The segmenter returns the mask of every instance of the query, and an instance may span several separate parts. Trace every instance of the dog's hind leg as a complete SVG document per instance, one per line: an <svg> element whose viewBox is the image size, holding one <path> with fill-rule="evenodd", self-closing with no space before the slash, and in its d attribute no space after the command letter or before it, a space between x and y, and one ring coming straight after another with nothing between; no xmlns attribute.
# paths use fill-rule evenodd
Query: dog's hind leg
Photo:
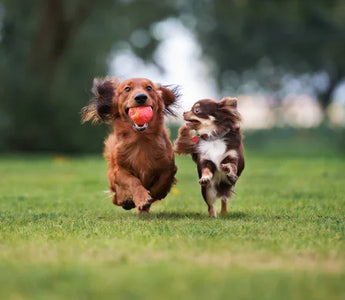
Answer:
<svg viewBox="0 0 345 300"><path fill-rule="evenodd" d="M209 216L213 217L217 216L214 204L217 198L217 192L215 188L214 183L212 179L216 170L216 167L212 161L207 160L203 160L198 163L199 184L201 185L202 195L204 199L208 206L208 208Z"/></svg>
<svg viewBox="0 0 345 300"><path fill-rule="evenodd" d="M221 199L221 214L227 214L227 207L228 201L232 195L233 193L234 186L232 185L228 185L229 184L225 185L221 185L217 188L222 188Z"/></svg>
<svg viewBox="0 0 345 300"><path fill-rule="evenodd" d="M213 217L217 217L217 214L215 209L214 204L215 203L217 198L216 191L212 185L210 184L207 186L202 186L202 194L205 201L208 206L208 210L209 216Z"/></svg>
<svg viewBox="0 0 345 300"><path fill-rule="evenodd" d="M153 199L158 200L160 200L166 197L166 196L170 190L172 185L174 184L176 180L174 176L175 176L177 169L177 168L173 163L170 168L160 175L160 176L150 189L150 193Z"/></svg>
<svg viewBox="0 0 345 300"><path fill-rule="evenodd" d="M228 210L227 212L227 208L228 198L225 196L224 195L221 199L221 214L227 214Z"/></svg>
<svg viewBox="0 0 345 300"><path fill-rule="evenodd" d="M215 217L216 219L217 215L214 205L208 205L208 210L210 218L211 217Z"/></svg>

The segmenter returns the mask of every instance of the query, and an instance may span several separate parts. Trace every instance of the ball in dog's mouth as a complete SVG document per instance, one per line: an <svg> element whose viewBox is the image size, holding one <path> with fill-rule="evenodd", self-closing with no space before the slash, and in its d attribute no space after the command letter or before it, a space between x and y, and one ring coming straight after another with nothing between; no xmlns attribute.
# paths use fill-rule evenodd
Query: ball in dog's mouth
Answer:
<svg viewBox="0 0 345 300"><path fill-rule="evenodd" d="M128 116L132 122L134 129L138 131L142 131L146 130L148 126L148 122L152 119L153 115L153 111L151 106L139 106L137 107L129 108L128 111Z"/></svg>

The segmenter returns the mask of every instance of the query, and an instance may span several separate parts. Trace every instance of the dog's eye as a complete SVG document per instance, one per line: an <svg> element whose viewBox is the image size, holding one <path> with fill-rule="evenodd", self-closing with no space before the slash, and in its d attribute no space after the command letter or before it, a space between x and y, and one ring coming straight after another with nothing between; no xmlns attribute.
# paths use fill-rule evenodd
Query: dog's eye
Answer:
<svg viewBox="0 0 345 300"><path fill-rule="evenodd" d="M200 111L199 107L195 107L197 108L194 108L194 113L196 113L196 114L200 112Z"/></svg>
<svg viewBox="0 0 345 300"><path fill-rule="evenodd" d="M131 88L127 86L128 87L125 87L124 91L129 92Z"/></svg>
<svg viewBox="0 0 345 300"><path fill-rule="evenodd" d="M147 85L146 90L150 92L151 90L152 92L152 87L150 86L148 86Z"/></svg>

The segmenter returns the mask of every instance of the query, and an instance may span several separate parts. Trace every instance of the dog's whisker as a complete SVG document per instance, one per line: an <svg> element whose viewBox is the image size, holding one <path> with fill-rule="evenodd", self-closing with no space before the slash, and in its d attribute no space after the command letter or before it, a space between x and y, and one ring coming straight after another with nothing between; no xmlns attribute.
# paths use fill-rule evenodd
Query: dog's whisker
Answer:
<svg viewBox="0 0 345 300"><path fill-rule="evenodd" d="M115 193L115 192L108 190L104 190L106 191L103 191L104 196L105 195L104 199L110 199L114 197Z"/></svg>

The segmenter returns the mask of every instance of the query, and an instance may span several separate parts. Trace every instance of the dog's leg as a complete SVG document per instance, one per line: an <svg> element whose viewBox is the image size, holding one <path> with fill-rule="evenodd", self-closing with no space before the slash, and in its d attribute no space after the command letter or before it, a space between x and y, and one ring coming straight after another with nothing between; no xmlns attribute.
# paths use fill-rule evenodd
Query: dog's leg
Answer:
<svg viewBox="0 0 345 300"><path fill-rule="evenodd" d="M121 168L117 168L115 172L115 176L116 194L117 203L115 204L122 206L126 209L129 200L133 201L138 212L139 213L144 212L142 211L148 212L152 203L152 199L149 193L142 185L139 179L131 174L127 171Z"/></svg>
<svg viewBox="0 0 345 300"><path fill-rule="evenodd" d="M213 217L217 217L216 208L215 210L214 203L215 203L217 198L216 196L216 192L213 186L208 186L210 187L206 187L206 196L208 208L209 216Z"/></svg>
<svg viewBox="0 0 345 300"><path fill-rule="evenodd" d="M213 186L214 185L210 184L206 186L202 186L202 194L205 201L208 207L208 210L209 216L213 217L217 217L217 214L215 209L214 204L217 198L216 195L216 191Z"/></svg>
<svg viewBox="0 0 345 300"><path fill-rule="evenodd" d="M213 174L216 172L217 168L213 162L209 160L205 160L203 159L198 162L197 161L198 168L199 178L199 184L202 186L208 185L213 177Z"/></svg>
<svg viewBox="0 0 345 300"><path fill-rule="evenodd" d="M199 184L203 186L205 186L209 184L213 176L213 174L210 169L206 167L202 169L201 178L199 180Z"/></svg>
<svg viewBox="0 0 345 300"><path fill-rule="evenodd" d="M237 173L238 167L237 169L238 161L238 155L236 151L235 150L232 150L228 151L227 155L223 160L220 165L220 169L227 175L229 179L232 184L235 184L238 179Z"/></svg>
<svg viewBox="0 0 345 300"><path fill-rule="evenodd" d="M225 196L224 195L221 199L221 214L227 214L228 210L227 212L227 206L228 198Z"/></svg>
<svg viewBox="0 0 345 300"><path fill-rule="evenodd" d="M199 182L202 188L202 194L204 199L208 206L208 211L210 216L215 217L217 216L216 211L214 207L214 203L215 203L217 197L216 196L217 193L212 183L213 174L217 169L213 162L208 160L202 160L198 162L198 171L200 179Z"/></svg>
<svg viewBox="0 0 345 300"><path fill-rule="evenodd" d="M238 179L237 172L237 165L233 163L228 163L224 164L221 164L220 169L227 175L229 179L232 184L235 184Z"/></svg>
<svg viewBox="0 0 345 300"><path fill-rule="evenodd" d="M115 193L112 200L113 204L120 206L122 206L123 209L128 210L135 208L135 205L132 199L133 199L133 197L129 190L124 189L119 186L114 184L115 189Z"/></svg>
<svg viewBox="0 0 345 300"><path fill-rule="evenodd" d="M150 189L150 193L153 199L158 200L165 198L168 193L170 190L173 183L175 183L175 179L174 177L176 173L177 169L173 162L173 165L166 171L161 174L159 178L153 185Z"/></svg>
<svg viewBox="0 0 345 300"><path fill-rule="evenodd" d="M215 217L216 219L217 215L214 205L209 205L208 208L209 216L211 217Z"/></svg>

